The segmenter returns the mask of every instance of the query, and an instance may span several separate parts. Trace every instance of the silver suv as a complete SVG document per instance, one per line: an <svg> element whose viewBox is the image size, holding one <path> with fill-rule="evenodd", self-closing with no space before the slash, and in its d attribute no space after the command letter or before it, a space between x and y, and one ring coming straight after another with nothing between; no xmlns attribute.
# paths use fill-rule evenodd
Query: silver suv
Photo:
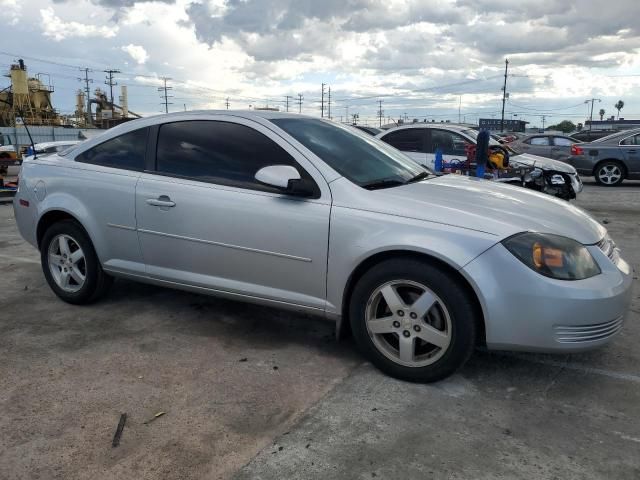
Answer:
<svg viewBox="0 0 640 480"><path fill-rule="evenodd" d="M361 349L373 363L389 374L409 380L432 381L445 377L461 366L479 342L491 348L562 352L578 351L602 345L620 330L630 301L631 271L603 227L583 211L562 201L529 190L456 175L436 177L397 150L357 130L319 119L289 114L223 111L172 114L128 122L64 152L24 162L14 208L21 235L40 250L44 275L53 291L66 302L80 304L94 301L108 289L113 276L316 314L338 321L338 332L351 331Z"/></svg>

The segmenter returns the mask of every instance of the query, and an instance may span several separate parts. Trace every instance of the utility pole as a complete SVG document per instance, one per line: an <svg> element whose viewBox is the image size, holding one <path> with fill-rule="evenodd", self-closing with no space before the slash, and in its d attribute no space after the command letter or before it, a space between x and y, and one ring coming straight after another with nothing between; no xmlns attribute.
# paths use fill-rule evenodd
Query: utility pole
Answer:
<svg viewBox="0 0 640 480"><path fill-rule="evenodd" d="M353 125L357 125L357 122L359 118L359 114L357 113L356 113L352 115L353 121Z"/></svg>
<svg viewBox="0 0 640 480"><path fill-rule="evenodd" d="M382 127L382 122L384 115L382 108L382 106L383 100L378 100L379 106L378 113L377 115L379 119L379 127Z"/></svg>
<svg viewBox="0 0 640 480"><path fill-rule="evenodd" d="M592 129L593 116L594 102L597 101L600 103L601 101L601 99L593 98L590 99L585 101L585 104L591 103L590 116L590 120L589 131L593 130Z"/></svg>
<svg viewBox="0 0 640 480"><path fill-rule="evenodd" d="M349 120L349 105L345 105L346 112L345 114L346 122L350 121Z"/></svg>
<svg viewBox="0 0 640 480"><path fill-rule="evenodd" d="M104 83L109 86L110 92L110 102L112 106L112 110L113 108L113 87L117 85L117 82L114 82L113 78L113 74L120 73L120 71L116 69L109 69L104 71L108 76Z"/></svg>
<svg viewBox="0 0 640 480"><path fill-rule="evenodd" d="M545 124L546 117L544 114L542 117L542 130L544 134Z"/></svg>
<svg viewBox="0 0 640 480"><path fill-rule="evenodd" d="M504 84L502 89L503 91L502 105L501 124L501 132L504 132L504 116L505 104L507 96L506 88L508 73L508 63L509 65L508 59L505 59L505 63Z"/></svg>
<svg viewBox="0 0 640 480"><path fill-rule="evenodd" d="M321 106L321 116L323 119L324 115L324 100L325 88L326 84L324 83L322 83L322 87Z"/></svg>
<svg viewBox="0 0 640 480"><path fill-rule="evenodd" d="M93 83L93 79L89 79L88 74L92 70L88 68L81 69L84 73L84 78L79 78L79 81L85 81L85 89L84 89L86 97L86 111L85 113L88 127L92 125L92 120L90 106L90 88L88 84Z"/></svg>
<svg viewBox="0 0 640 480"><path fill-rule="evenodd" d="M287 95L286 97L285 95L286 107L286 112L289 112L289 100L294 98L291 96Z"/></svg>
<svg viewBox="0 0 640 480"><path fill-rule="evenodd" d="M164 100L163 102L165 109L165 113L168 113L168 105L173 103L167 101L172 96L168 95L168 91L172 90L174 88L172 87L168 87L167 85L167 81L172 79L168 77L161 77L163 81L163 85L162 87L158 87L158 91L164 93L160 96Z"/></svg>
<svg viewBox="0 0 640 480"><path fill-rule="evenodd" d="M459 98L458 119L458 122L460 125L461 121L461 103L462 95L460 95Z"/></svg>
<svg viewBox="0 0 640 480"><path fill-rule="evenodd" d="M332 118L331 113L331 88L329 85L328 90L328 117L331 121Z"/></svg>
<svg viewBox="0 0 640 480"><path fill-rule="evenodd" d="M303 101L303 94L299 93L298 96L298 101L299 113L301 113L301 109Z"/></svg>
<svg viewBox="0 0 640 480"><path fill-rule="evenodd" d="M230 105L229 98L230 97L227 97L225 103L227 111L228 110Z"/></svg>

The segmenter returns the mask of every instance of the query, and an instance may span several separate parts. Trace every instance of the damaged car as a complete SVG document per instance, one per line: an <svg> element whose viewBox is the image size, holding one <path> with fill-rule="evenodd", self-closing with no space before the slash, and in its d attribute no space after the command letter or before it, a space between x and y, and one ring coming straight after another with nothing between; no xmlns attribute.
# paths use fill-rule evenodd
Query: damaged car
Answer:
<svg viewBox="0 0 640 480"><path fill-rule="evenodd" d="M471 160L473 147L477 144L478 131L468 127L453 125L441 125L415 124L393 128L377 135L378 138L401 151L414 160L432 170L436 170L436 151L441 151L445 173L466 173L475 169L475 163ZM489 142L490 153L501 153L508 161L508 168L498 168L486 176L499 182L514 184L567 200L573 199L583 190L583 184L575 168L563 162L544 157L523 153L519 153L491 138Z"/></svg>

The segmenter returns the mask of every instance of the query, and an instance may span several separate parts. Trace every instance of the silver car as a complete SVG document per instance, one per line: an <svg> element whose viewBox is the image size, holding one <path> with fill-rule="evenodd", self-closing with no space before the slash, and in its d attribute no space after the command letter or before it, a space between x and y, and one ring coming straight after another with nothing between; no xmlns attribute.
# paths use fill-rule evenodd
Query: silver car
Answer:
<svg viewBox="0 0 640 480"><path fill-rule="evenodd" d="M44 275L53 291L64 301L80 305L97 299L107 290L114 276L315 314L336 320L338 333L352 332L360 348L378 368L399 378L431 382L451 374L464 363L478 343L497 349L568 353L603 345L621 329L630 301L631 271L603 226L581 209L543 194L498 183L454 175L437 177L398 151L362 132L317 118L270 112L210 112L172 114L127 122L68 151L24 162L14 208L21 235L40 251Z"/></svg>

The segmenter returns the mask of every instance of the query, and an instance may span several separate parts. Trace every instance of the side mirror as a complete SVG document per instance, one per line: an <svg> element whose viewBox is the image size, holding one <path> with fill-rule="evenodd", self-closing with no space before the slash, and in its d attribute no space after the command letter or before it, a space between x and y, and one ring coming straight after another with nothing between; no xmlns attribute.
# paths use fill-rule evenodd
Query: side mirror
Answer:
<svg viewBox="0 0 640 480"><path fill-rule="evenodd" d="M255 175L255 179L259 182L266 185L277 188L287 194L306 197L313 196L315 192L314 185L310 182L301 178L300 174L295 167L288 165L273 165L261 168Z"/></svg>

